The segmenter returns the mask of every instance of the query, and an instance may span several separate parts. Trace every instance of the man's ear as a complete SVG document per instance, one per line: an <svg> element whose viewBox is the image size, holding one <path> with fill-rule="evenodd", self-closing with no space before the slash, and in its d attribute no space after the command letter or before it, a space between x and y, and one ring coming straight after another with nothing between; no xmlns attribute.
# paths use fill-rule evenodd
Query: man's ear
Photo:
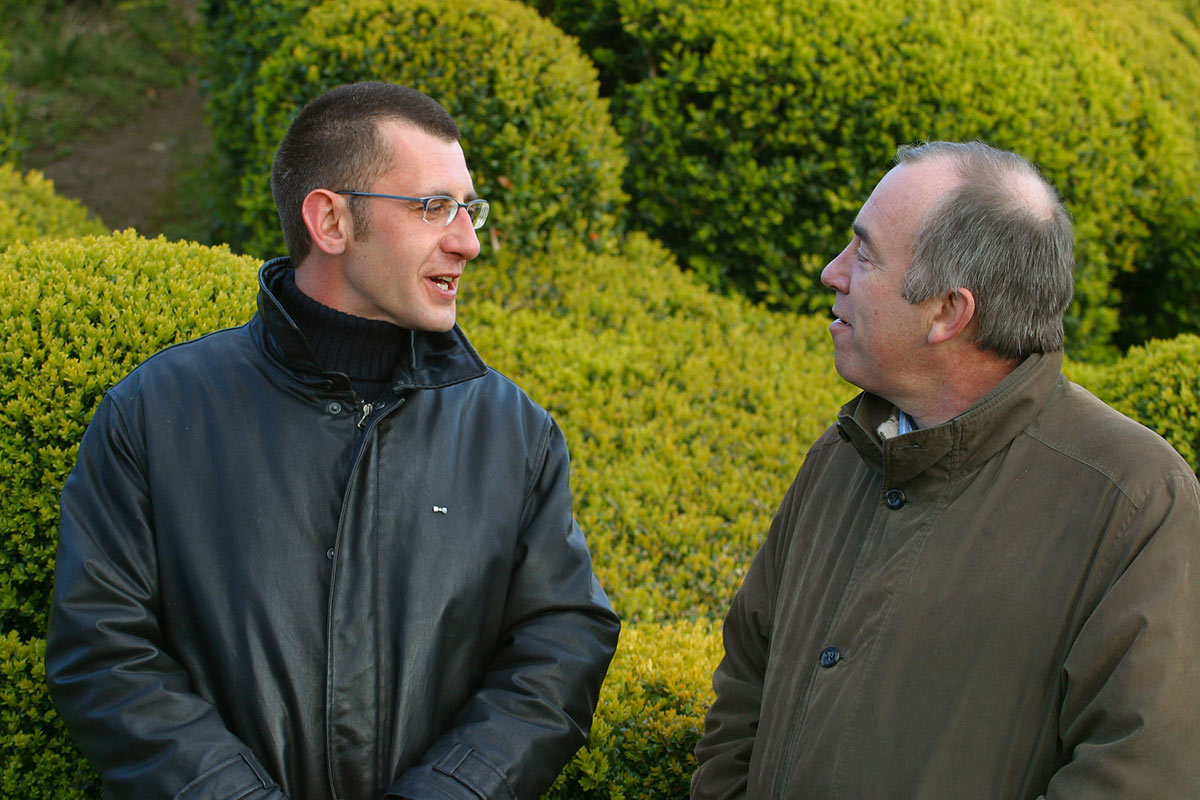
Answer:
<svg viewBox="0 0 1200 800"><path fill-rule="evenodd" d="M314 189L305 198L302 204L302 215L314 247L328 255L338 255L344 252L353 234L353 225L345 198L326 189Z"/></svg>
<svg viewBox="0 0 1200 800"><path fill-rule="evenodd" d="M936 299L927 340L929 344L937 344L951 340L964 332L975 318L976 305L973 293L966 288L958 287L947 292Z"/></svg>

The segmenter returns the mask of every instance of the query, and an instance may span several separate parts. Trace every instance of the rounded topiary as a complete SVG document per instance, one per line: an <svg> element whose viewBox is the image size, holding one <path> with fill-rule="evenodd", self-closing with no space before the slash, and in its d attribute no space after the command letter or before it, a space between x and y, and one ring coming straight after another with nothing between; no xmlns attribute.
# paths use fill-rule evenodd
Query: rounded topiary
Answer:
<svg viewBox="0 0 1200 800"><path fill-rule="evenodd" d="M254 309L256 262L220 248L144 239L129 231L118 234L62 240L43 239L27 245L15 245L0 254L0 451L0 471L5 489L0 495L0 632L16 631L23 639L43 635L51 589L57 532L59 492L75 459L78 442L104 392L144 359L168 344L247 320Z"/></svg>
<svg viewBox="0 0 1200 800"><path fill-rule="evenodd" d="M1195 209L1196 139L1181 135L1177 106L1196 109L1197 95L1169 95L1140 71L1134 59L1122 59L1065 4L1046 4L1023 0L910 0L897 4L865 4L844 0L789 0L766 4L748 0L705 0L687 4L664 0L617 0L624 29L638 41L638 52L658 55L639 80L617 87L612 98L614 116L631 158L625 187L631 196L630 223L659 237L692 270L713 286L734 287L777 306L811 311L829 305L818 271L845 245L853 216L887 168L898 144L930 139L982 139L1033 159L1063 193L1077 223L1077 293L1067 321L1072 351L1101 356L1118 326L1114 276L1132 270L1157 270L1185 276L1200 274L1200 263L1179 252L1171 263L1154 263L1156 234L1173 243L1195 242L1187 208ZM1164 24L1154 31L1163 40L1195 25L1163 5ZM1180 67L1197 71L1196 53L1177 43ZM1145 6L1121 5L1106 13L1123 19L1146 13Z"/></svg>
<svg viewBox="0 0 1200 800"><path fill-rule="evenodd" d="M107 228L77 201L61 197L55 193L53 183L36 170L22 174L10 164L0 164L0 250L16 242L28 241L41 237L67 237L107 233Z"/></svg>
<svg viewBox="0 0 1200 800"><path fill-rule="evenodd" d="M1111 406L1162 435L1188 462L1194 471L1200 471L1200 336L1185 334L1169 340L1153 340L1144 345L1131 348L1121 360L1111 365L1066 364L1063 370L1070 378L1091 391Z"/></svg>
<svg viewBox="0 0 1200 800"><path fill-rule="evenodd" d="M827 318L768 312L739 298L719 296L681 272L667 250L641 236L632 236L621 254L590 254L581 246L526 258L504 251L484 265L470 264L462 280L461 323L485 360L518 382L560 422L571 450L575 513L589 541L595 567L619 614L629 622L722 616L807 449L856 390L839 379L833 365Z"/></svg>
<svg viewBox="0 0 1200 800"><path fill-rule="evenodd" d="M1142 103L1140 124L1129 132L1145 156L1137 201L1126 210L1145 231L1117 272L1114 284L1120 294L1120 327L1113 338L1122 348L1154 338L1170 338L1182 332L1200 332L1200 27L1170 2L1113 3L1102 0L1073 0L1062 7L1079 30L1101 43L1140 89L1136 100Z"/></svg>
<svg viewBox="0 0 1200 800"><path fill-rule="evenodd" d="M443 104L461 126L465 153L478 193L494 205L483 236L494 244L526 252L543 248L554 234L601 244L607 243L624 199L619 186L625 158L607 113L607 104L598 98L595 70L570 39L530 9L511 0L354 0L314 6L259 69L255 91L255 130L251 162L242 177L241 201L245 223L252 233L245 248L265 256L280 251L282 243L268 182L271 158L291 119L303 104L335 85L369 79L392 81L422 90Z"/></svg>

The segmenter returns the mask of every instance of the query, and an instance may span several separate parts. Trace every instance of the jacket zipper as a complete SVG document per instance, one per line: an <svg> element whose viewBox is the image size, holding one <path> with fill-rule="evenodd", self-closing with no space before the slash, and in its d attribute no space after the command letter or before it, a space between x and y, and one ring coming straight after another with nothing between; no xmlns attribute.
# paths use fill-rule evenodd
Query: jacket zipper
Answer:
<svg viewBox="0 0 1200 800"><path fill-rule="evenodd" d="M362 405L362 416L357 424L358 429L363 430L371 413L373 406L370 402L364 402Z"/></svg>

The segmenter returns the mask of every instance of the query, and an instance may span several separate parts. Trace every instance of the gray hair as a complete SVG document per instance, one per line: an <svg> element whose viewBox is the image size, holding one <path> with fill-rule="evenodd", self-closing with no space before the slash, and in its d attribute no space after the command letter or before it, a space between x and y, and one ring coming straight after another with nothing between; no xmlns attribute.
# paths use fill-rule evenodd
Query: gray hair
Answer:
<svg viewBox="0 0 1200 800"><path fill-rule="evenodd" d="M977 327L974 337L977 346L1005 358L1022 359L1033 353L1052 352L1064 348L1063 316L1072 299L1074 263L1072 221L1057 192L1028 161L1017 155L979 143L934 142L898 148L896 164L909 164L941 158L952 159L963 181L923 218L916 237L913 260L905 278L904 297L914 304L960 287L970 290L975 298Z"/></svg>

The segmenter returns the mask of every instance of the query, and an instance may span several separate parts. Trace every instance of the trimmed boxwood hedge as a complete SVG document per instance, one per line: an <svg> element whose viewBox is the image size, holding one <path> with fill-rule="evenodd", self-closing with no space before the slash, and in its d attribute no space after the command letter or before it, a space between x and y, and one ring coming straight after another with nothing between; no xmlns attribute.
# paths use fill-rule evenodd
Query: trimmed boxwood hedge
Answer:
<svg viewBox="0 0 1200 800"><path fill-rule="evenodd" d="M355 0L313 6L257 68L250 116L255 126L240 179L239 204L247 234L244 249L268 257L283 248L267 178L274 150L296 112L307 101L336 85L370 78L412 85L439 100L458 121L477 191L493 203L486 239L495 245L532 253L559 235L589 243L598 248L612 244L617 213L625 200L620 185L625 156L598 91L595 69L569 37L514 0ZM246 134L241 126L213 130L218 141Z"/></svg>
<svg viewBox="0 0 1200 800"><path fill-rule="evenodd" d="M713 293L682 273L662 246L634 235L621 254L593 254L582 244L530 258L503 251L490 263L472 263L463 280L462 324L488 361L518 381L561 422L572 450L576 513L589 539L598 574L628 624L590 742L554 788L560 797L595 796L682 796L719 646L713 621L722 615L807 447L853 390L834 375L825 319L771 312ZM7 685L0 697L0 772L8 796L94 796L94 778L66 740L41 684L40 657L51 580L60 490L85 425L104 391L143 358L172 342L245 320L253 308L255 262L220 248L142 239L131 233L14 245L0 255L0 475L8 489L0 499L0 663ZM1162 432L1196 465L1199 338L1183 338L1137 350L1113 368L1073 364L1084 384Z"/></svg>
<svg viewBox="0 0 1200 800"><path fill-rule="evenodd" d="M1115 4L1084 0L1050 4L1026 0L914 0L882 5L839 0L696 0L617 0L592 6L572 0L536 0L536 5L597 51L598 62L607 64L610 47L625 47L630 55L604 77L613 86L613 114L631 157L625 184L632 199L629 224L655 235L710 285L735 288L775 306L809 311L828 304L818 271L844 244L852 217L888 165L897 145L925 139L983 139L1034 159L1064 194L1077 222L1077 296L1067 321L1072 353L1092 357L1111 355L1108 345L1118 330L1119 287L1132 294L1119 338L1135 341L1154 331L1200 330L1197 187L1200 183L1199 93L1192 89L1200 73L1195 24L1165 2ZM622 33L617 35L605 10L618 14ZM1162 295L1155 286L1169 285L1178 298Z"/></svg>
<svg viewBox="0 0 1200 800"><path fill-rule="evenodd" d="M1142 346L1132 347L1115 366L1106 367L1068 362L1064 367L1064 374L1086 387L1109 405L1158 432L1185 458L1194 470L1200 471L1200 335L1185 334L1170 340L1153 340Z"/></svg>
<svg viewBox="0 0 1200 800"><path fill-rule="evenodd" d="M55 194L53 183L36 170L22 174L11 164L0 164L0 250L16 242L26 241L45 236L66 237L106 233L108 229L79 202Z"/></svg>
<svg viewBox="0 0 1200 800"><path fill-rule="evenodd" d="M576 516L589 538L597 570L619 613L628 620L665 620L722 614L807 448L853 391L834 372L826 318L771 313L740 299L718 296L682 273L666 249L642 237L633 237L621 255L593 255L578 247L534 259L503 252L487 263L469 267L464 279L463 325L486 360L516 380L556 416L570 443Z"/></svg>
<svg viewBox="0 0 1200 800"><path fill-rule="evenodd" d="M44 239L11 246L0 255L0 466L6 491L0 495L0 632L17 631L24 639L44 633L56 540L59 491L74 460L79 440L104 391L149 355L167 345L248 318L253 306L256 261L232 255L228 250L139 238L132 230L113 235L61 240Z"/></svg>

